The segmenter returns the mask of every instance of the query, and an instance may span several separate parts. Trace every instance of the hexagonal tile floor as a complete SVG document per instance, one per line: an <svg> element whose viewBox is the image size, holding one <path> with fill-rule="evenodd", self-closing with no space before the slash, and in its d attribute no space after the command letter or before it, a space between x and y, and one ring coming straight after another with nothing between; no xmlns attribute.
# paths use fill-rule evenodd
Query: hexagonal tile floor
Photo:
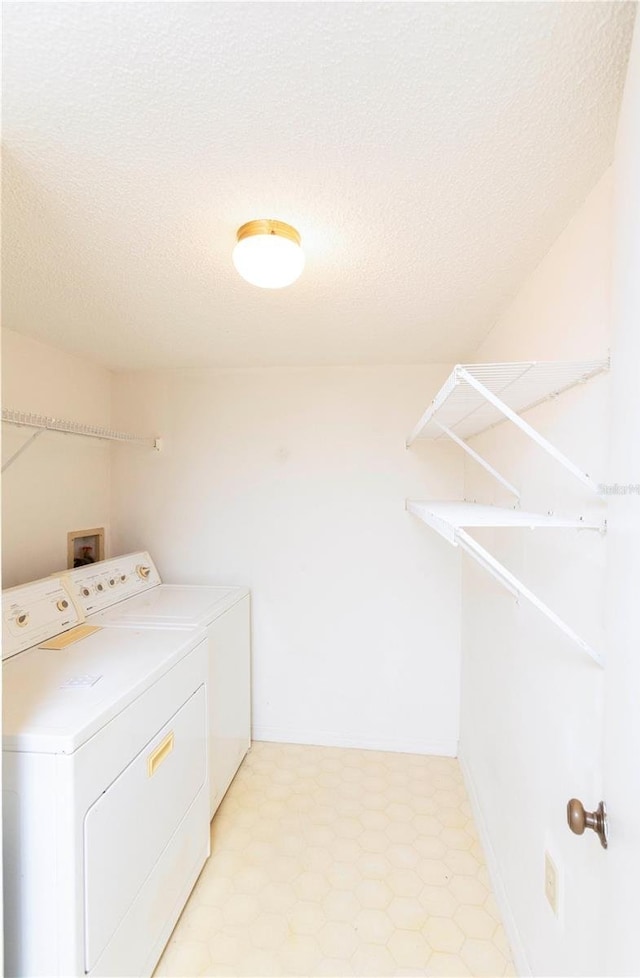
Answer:
<svg viewBox="0 0 640 978"><path fill-rule="evenodd" d="M515 974L456 759L345 749L254 743L212 823L212 852L156 970L156 976L327 976L498 976Z"/></svg>

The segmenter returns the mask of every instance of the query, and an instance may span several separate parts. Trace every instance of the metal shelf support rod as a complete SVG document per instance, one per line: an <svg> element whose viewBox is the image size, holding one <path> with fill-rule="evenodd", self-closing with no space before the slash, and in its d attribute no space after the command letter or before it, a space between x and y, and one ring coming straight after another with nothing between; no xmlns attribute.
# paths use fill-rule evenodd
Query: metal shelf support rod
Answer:
<svg viewBox="0 0 640 978"><path fill-rule="evenodd" d="M48 429L45 428L40 428L31 435L24 444L11 455L2 465L1 472L4 473L19 456L39 437Z"/></svg>
<svg viewBox="0 0 640 978"><path fill-rule="evenodd" d="M462 367L457 367L457 373L459 378L471 386L484 398L560 464L594 492L598 495L599 487L593 480L537 431L466 370Z"/></svg>
<svg viewBox="0 0 640 978"><path fill-rule="evenodd" d="M481 456L453 431L433 418L433 423L445 434L458 445L511 493L518 499L520 498L520 493L518 489L506 479Z"/></svg>
<svg viewBox="0 0 640 978"><path fill-rule="evenodd" d="M602 657L562 619L509 571L489 552L484 548L463 529L457 529L455 533L456 543L499 582L504 587L509 591L525 598L561 630L566 635L586 652L597 665L603 667Z"/></svg>

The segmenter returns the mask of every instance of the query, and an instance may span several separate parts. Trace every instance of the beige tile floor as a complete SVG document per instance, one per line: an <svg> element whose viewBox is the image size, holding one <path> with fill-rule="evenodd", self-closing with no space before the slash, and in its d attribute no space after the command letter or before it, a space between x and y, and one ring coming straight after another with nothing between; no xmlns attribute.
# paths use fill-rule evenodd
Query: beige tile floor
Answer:
<svg viewBox="0 0 640 978"><path fill-rule="evenodd" d="M156 976L370 976L498 976L515 974L457 762L448 758L255 742L212 823L212 852L157 968Z"/></svg>

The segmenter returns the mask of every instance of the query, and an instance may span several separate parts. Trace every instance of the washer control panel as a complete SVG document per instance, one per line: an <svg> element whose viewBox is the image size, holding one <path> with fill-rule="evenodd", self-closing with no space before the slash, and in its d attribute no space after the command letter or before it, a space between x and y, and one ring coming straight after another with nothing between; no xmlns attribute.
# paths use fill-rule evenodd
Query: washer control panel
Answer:
<svg viewBox="0 0 640 978"><path fill-rule="evenodd" d="M2 591L2 658L6 659L70 629L83 621L83 615L75 605L61 578L48 578Z"/></svg>
<svg viewBox="0 0 640 978"><path fill-rule="evenodd" d="M104 610L121 601L161 583L161 579L156 568L147 552L138 552L82 566L66 573L64 579L74 600L86 615Z"/></svg>

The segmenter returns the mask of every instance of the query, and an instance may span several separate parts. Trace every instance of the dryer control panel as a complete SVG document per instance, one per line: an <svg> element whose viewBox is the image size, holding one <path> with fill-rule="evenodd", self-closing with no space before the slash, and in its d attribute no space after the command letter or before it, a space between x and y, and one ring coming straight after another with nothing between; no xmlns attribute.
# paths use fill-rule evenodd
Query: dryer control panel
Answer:
<svg viewBox="0 0 640 978"><path fill-rule="evenodd" d="M2 591L2 659L6 659L74 627L84 620L82 613L74 604L61 578L48 578Z"/></svg>
<svg viewBox="0 0 640 978"><path fill-rule="evenodd" d="M64 579L74 600L86 615L107 609L113 605L140 592L161 584L161 578L148 552L137 552L86 565L67 572Z"/></svg>

